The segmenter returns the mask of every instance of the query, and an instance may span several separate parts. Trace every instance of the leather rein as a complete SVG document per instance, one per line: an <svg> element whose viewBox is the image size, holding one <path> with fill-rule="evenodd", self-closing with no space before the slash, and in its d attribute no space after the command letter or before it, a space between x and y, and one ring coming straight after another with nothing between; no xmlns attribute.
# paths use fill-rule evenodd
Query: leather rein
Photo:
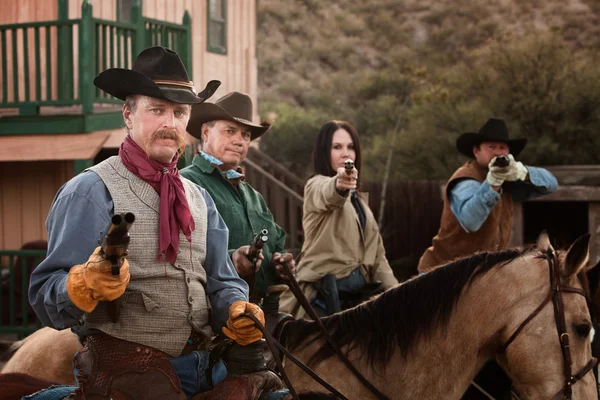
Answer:
<svg viewBox="0 0 600 400"><path fill-rule="evenodd" d="M282 266L288 278L289 288L299 301L302 306L309 315L318 325L326 339L328 344L334 351L338 357L359 381L379 400L390 400L361 374L336 344L329 333L314 309L310 304L301 289L293 274L287 264L283 263ZM279 355L275 348L279 350L306 373L328 390L338 398L344 400L348 400L345 396L329 384L308 367L295 357L283 346L263 327L255 317L249 314L245 314L242 316L252 319L257 327L261 330L269 346L281 375L291 394L294 399L299 399L290 381L285 372Z"/></svg>
<svg viewBox="0 0 600 400"><path fill-rule="evenodd" d="M537 316L546 305L552 300L557 331L564 363L563 368L565 382L564 386L551 400L570 400L572 397L572 385L583 378L597 364L597 359L593 356L588 363L576 374L572 374L572 361L570 349L569 334L567 331L563 299L563 293L572 293L582 295L587 299L586 293L581 289L572 287L564 286L560 283L560 272L558 266L558 261L556 253L552 250L548 250L544 255L549 267L550 283L550 289L548 294L541 304L523 321L510 337L503 347L504 353L509 346L516 338L530 321ZM514 388L511 394L514 399L522 400Z"/></svg>

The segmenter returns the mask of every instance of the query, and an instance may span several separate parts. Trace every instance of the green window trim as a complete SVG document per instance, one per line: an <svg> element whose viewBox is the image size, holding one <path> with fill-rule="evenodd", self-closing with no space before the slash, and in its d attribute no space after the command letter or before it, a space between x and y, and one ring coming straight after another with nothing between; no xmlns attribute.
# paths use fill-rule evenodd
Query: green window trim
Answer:
<svg viewBox="0 0 600 400"><path fill-rule="evenodd" d="M207 51L220 54L227 54L227 0L207 0Z"/></svg>

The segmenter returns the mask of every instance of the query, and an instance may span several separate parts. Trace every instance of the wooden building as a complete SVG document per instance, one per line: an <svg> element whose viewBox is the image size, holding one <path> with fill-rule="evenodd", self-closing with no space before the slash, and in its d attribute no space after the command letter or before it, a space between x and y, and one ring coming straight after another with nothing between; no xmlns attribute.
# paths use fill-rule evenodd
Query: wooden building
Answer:
<svg viewBox="0 0 600 400"><path fill-rule="evenodd" d="M516 203L514 220L511 241L513 245L520 245L534 242L538 235L543 229L547 231L556 248L564 248L569 245L580 236L586 233L590 233L590 264L594 265L600 261L600 165L574 165L572 166L555 166L546 168L558 179L559 187L554 193L529 200L523 203Z"/></svg>
<svg viewBox="0 0 600 400"><path fill-rule="evenodd" d="M124 137L121 102L97 90L91 82L98 73L110 67L130 68L135 57L142 49L154 45L160 45L174 49L180 54L197 89L201 90L209 80L218 79L223 83L213 99L233 90L247 92L257 102L256 30L256 0L20 0L0 0L0 144L0 249L19 249L24 242L47 238L45 220L54 195L66 181L84 169L115 153Z"/></svg>

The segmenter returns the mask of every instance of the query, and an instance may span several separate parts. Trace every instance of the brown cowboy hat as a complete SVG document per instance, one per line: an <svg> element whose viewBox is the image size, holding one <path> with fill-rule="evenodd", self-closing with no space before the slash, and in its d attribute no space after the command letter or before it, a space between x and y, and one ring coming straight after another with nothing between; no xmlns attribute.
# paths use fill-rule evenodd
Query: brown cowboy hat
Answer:
<svg viewBox="0 0 600 400"><path fill-rule="evenodd" d="M239 123L250 129L252 141L268 131L271 125L260 125L252 123L253 109L252 100L249 95L235 91L220 98L214 103L205 103L193 105L190 119L188 123L187 130L192 136L202 140L202 125L207 122L219 120L226 120Z"/></svg>
<svg viewBox="0 0 600 400"><path fill-rule="evenodd" d="M181 59L177 53L167 48L156 46L143 50L138 56L134 62L131 70L120 68L111 68L99 74L94 80L94 85L109 94L124 101L128 95L143 95L182 104L195 104L204 102L217 90L221 82L216 80L210 81L202 92L197 93Z"/></svg>
<svg viewBox="0 0 600 400"><path fill-rule="evenodd" d="M456 146L459 152L471 158L475 158L473 151L473 146L481 144L483 142L501 142L505 143L509 146L510 152L513 156L517 156L524 148L528 140L524 138L516 139L509 139L507 125L503 120L499 119L490 118L481 128L477 133L470 132L464 133L457 138L456 142Z"/></svg>

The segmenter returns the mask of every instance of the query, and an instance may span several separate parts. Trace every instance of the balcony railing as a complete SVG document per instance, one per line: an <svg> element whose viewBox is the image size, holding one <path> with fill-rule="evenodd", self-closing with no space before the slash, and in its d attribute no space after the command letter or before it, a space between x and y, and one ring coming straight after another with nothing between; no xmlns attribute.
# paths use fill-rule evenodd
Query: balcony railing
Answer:
<svg viewBox="0 0 600 400"><path fill-rule="evenodd" d="M100 72L108 68L131 68L134 59L144 48L156 45L168 47L178 52L189 72L192 68L191 31L191 17L186 10L181 25L142 17L140 2L134 2L131 23L103 20L92 17L92 6L89 0L84 0L82 6L82 17L78 19L61 19L53 21L0 25L0 108L19 108L19 115L38 115L40 106L81 106L83 114L92 114L95 103L118 103L119 101L98 90L93 84L94 77Z"/></svg>
<svg viewBox="0 0 600 400"><path fill-rule="evenodd" d="M8 250L0 250L0 334L15 334L19 337L26 336L41 327L41 323L34 314L33 310L29 304L28 297L29 278L32 270L46 257L46 250L20 250L16 251Z"/></svg>

